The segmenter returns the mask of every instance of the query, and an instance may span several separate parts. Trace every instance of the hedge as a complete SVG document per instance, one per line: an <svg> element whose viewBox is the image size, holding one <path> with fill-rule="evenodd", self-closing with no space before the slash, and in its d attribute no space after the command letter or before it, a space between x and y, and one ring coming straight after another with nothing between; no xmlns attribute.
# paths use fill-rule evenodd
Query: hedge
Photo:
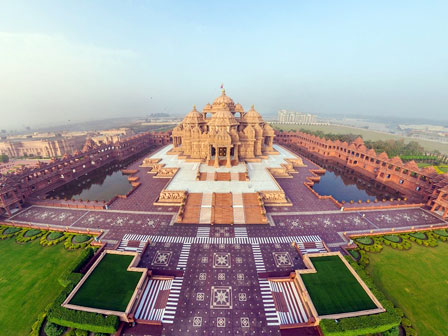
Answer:
<svg viewBox="0 0 448 336"><path fill-rule="evenodd" d="M41 230L37 229L31 229L27 231L26 232L24 236L25 237L32 237L42 232Z"/></svg>
<svg viewBox="0 0 448 336"><path fill-rule="evenodd" d="M396 235L385 235L382 237L386 240L396 243L400 243L402 240L402 238L400 236Z"/></svg>
<svg viewBox="0 0 448 336"><path fill-rule="evenodd" d="M50 322L47 322L46 327L45 325L44 331L47 336L59 336L63 334L65 332L66 328L55 324Z"/></svg>
<svg viewBox="0 0 448 336"><path fill-rule="evenodd" d="M71 234L66 234L66 238L67 237L65 241L64 246L67 249L78 249L87 247L91 242L93 239L93 237L92 236L82 235L84 237L89 237L89 239L87 240L85 240L81 243L74 243L72 242L77 240L75 239L77 235Z"/></svg>
<svg viewBox="0 0 448 336"><path fill-rule="evenodd" d="M55 308L49 313L48 320L56 324L67 327L91 331L92 332L110 333L115 333L119 324L119 320L118 316L112 315L108 316L104 316L100 314L68 309L67 309L60 306Z"/></svg>
<svg viewBox="0 0 448 336"><path fill-rule="evenodd" d="M87 235L75 235L73 239L74 243L79 243L77 244L83 243L89 240L90 238L91 240L91 237Z"/></svg>
<svg viewBox="0 0 448 336"><path fill-rule="evenodd" d="M44 235L42 236L40 240L40 244L43 246L52 246L57 244L68 238L67 237L66 234L59 232L49 231ZM56 237L58 238L53 238Z"/></svg>
<svg viewBox="0 0 448 336"><path fill-rule="evenodd" d="M6 239L10 238L14 236L19 232L21 231L21 228L6 226L1 226L0 229L0 239Z"/></svg>
<svg viewBox="0 0 448 336"><path fill-rule="evenodd" d="M81 274L77 273L94 254L94 248L89 247L83 251L81 258L78 260L74 260L71 266L66 268L66 269L59 278L58 281L63 287L67 287L70 283L77 283L82 278Z"/></svg>
<svg viewBox="0 0 448 336"><path fill-rule="evenodd" d="M427 235L423 232L411 232L413 233L409 233L409 237L410 236L417 239L422 240L426 240L428 239Z"/></svg>
<svg viewBox="0 0 448 336"><path fill-rule="evenodd" d="M65 277L68 283L59 296L55 300L49 309L47 316L47 321L66 327L86 330L97 333L113 334L117 330L119 323L119 317L114 315L106 316L100 314L74 310L62 307L61 305L69 294L74 288L77 281L73 281L73 278L78 277L78 281L82 275L77 273L72 273ZM74 269L80 269L88 259L87 257L81 260L78 265L74 265ZM93 249L91 248L86 249L86 255L93 253Z"/></svg>
<svg viewBox="0 0 448 336"><path fill-rule="evenodd" d="M54 232L49 232L49 235L47 236L47 240L51 241L59 238L63 236L63 233L58 231L52 231Z"/></svg>
<svg viewBox="0 0 448 336"><path fill-rule="evenodd" d="M359 237L354 239L355 241L364 245L372 245L374 242L372 238L368 237Z"/></svg>
<svg viewBox="0 0 448 336"><path fill-rule="evenodd" d="M376 298L380 301L386 312L377 314L356 317L344 318L336 322L336 320L326 319L321 320L320 326L325 336L356 336L368 334L376 334L388 331L399 326L401 322L401 317L391 301L387 300L381 292L377 290L369 276L365 272L359 265L349 258L347 256L347 260L373 293Z"/></svg>
<svg viewBox="0 0 448 336"><path fill-rule="evenodd" d="M42 236L44 233L43 231L34 229L22 229L16 236L16 241L19 242L28 242L36 239ZM26 235L30 232L31 232L30 235Z"/></svg>

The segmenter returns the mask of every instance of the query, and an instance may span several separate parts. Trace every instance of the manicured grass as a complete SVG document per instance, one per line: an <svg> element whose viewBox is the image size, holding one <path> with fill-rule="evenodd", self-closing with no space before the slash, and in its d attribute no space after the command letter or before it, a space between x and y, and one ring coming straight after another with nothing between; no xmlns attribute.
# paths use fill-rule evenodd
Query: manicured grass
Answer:
<svg viewBox="0 0 448 336"><path fill-rule="evenodd" d="M402 239L401 238L400 236L396 235L384 235L383 238L388 240L392 242L399 243L400 243Z"/></svg>
<svg viewBox="0 0 448 336"><path fill-rule="evenodd" d="M0 267L0 335L27 335L38 316L59 294L63 288L58 281L58 277L77 259L81 256L82 250L67 251L62 244L50 247L43 247L36 241L23 244L19 244L13 238L0 241L0 254L1 258Z"/></svg>
<svg viewBox="0 0 448 336"><path fill-rule="evenodd" d="M352 312L376 308L376 306L350 271L338 256L328 256L324 257L313 257L311 259L318 273L302 274L301 276L319 315L325 315Z"/></svg>
<svg viewBox="0 0 448 336"><path fill-rule="evenodd" d="M421 232L415 232L413 233L409 233L410 236L418 239L425 240L427 239L427 237L425 233Z"/></svg>
<svg viewBox="0 0 448 336"><path fill-rule="evenodd" d="M440 229L438 230L434 230L434 234L435 233L441 236L448 237L448 232L444 229Z"/></svg>
<svg viewBox="0 0 448 336"><path fill-rule="evenodd" d="M47 236L47 240L49 240L49 241L57 239L63 236L63 234L64 233L60 232L55 231L57 232L52 232Z"/></svg>
<svg viewBox="0 0 448 336"><path fill-rule="evenodd" d="M448 335L448 305L447 301L448 285L448 244L440 243L438 247L432 248L425 247L414 244L409 251L400 251L386 246L381 253L369 253L370 263L367 269L377 287L397 306L401 308L417 330L419 336Z"/></svg>
<svg viewBox="0 0 448 336"><path fill-rule="evenodd" d="M7 228L3 230L3 234L7 235L10 234L15 233L21 230L20 228L16 227L7 227Z"/></svg>
<svg viewBox="0 0 448 336"><path fill-rule="evenodd" d="M354 239L355 241L365 245L372 245L373 243L373 239L369 237L359 237Z"/></svg>
<svg viewBox="0 0 448 336"><path fill-rule="evenodd" d="M76 243L82 243L87 241L92 238L91 237L87 235L76 235L75 237L74 235L73 242Z"/></svg>
<svg viewBox="0 0 448 336"><path fill-rule="evenodd" d="M31 237L36 235L40 233L42 231L38 229L30 229L32 230L28 230L25 234L24 236L27 237Z"/></svg>
<svg viewBox="0 0 448 336"><path fill-rule="evenodd" d="M126 270L134 257L127 255L106 254L86 281L71 300L70 304L78 305L82 306L123 312L126 308L138 282L142 274L139 272L130 272Z"/></svg>
<svg viewBox="0 0 448 336"><path fill-rule="evenodd" d="M388 133L353 127L336 125L298 125L280 124L272 123L271 125L276 129L281 129L285 131L293 131L303 129L314 131L322 131L326 133L341 134L350 134L361 135L364 140L378 141L379 140L398 140L403 139L405 143L409 143L411 141L415 141L418 143L428 151L438 150L444 154L448 154L448 144L444 143L426 140L415 138L405 137Z"/></svg>

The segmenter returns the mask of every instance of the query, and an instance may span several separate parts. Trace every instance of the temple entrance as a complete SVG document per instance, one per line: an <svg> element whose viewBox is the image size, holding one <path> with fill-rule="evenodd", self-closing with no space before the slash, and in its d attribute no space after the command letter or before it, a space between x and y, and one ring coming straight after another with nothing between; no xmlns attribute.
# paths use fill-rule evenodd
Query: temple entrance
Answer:
<svg viewBox="0 0 448 336"><path fill-rule="evenodd" d="M215 156L216 152L214 147L212 145L211 148L211 155L212 157Z"/></svg>
<svg viewBox="0 0 448 336"><path fill-rule="evenodd" d="M227 148L225 147L219 147L218 150L218 156L226 156L227 154Z"/></svg>

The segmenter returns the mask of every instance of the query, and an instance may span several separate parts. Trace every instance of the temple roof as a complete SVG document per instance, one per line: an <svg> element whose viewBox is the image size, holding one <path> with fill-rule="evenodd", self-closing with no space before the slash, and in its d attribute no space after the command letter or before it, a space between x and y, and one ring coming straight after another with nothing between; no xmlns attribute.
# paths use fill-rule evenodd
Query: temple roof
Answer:
<svg viewBox="0 0 448 336"><path fill-rule="evenodd" d="M193 108L185 117L183 121L183 123L192 124L196 124L204 122L203 115L196 110L196 106L193 106Z"/></svg>
<svg viewBox="0 0 448 336"><path fill-rule="evenodd" d="M212 104L212 112L216 112L218 110L222 109L223 104L225 104L230 111L231 112L235 112L235 106L234 102L231 98L227 96L224 89L222 89L222 92L220 96L216 98Z"/></svg>
<svg viewBox="0 0 448 336"><path fill-rule="evenodd" d="M250 110L246 113L244 115L242 119L243 122L252 123L259 123L263 122L263 120L260 114L254 109L254 105L252 105Z"/></svg>
<svg viewBox="0 0 448 336"><path fill-rule="evenodd" d="M221 108L218 112L214 113L209 123L210 126L228 126L237 125L239 124L232 113L230 111L224 103L223 102Z"/></svg>

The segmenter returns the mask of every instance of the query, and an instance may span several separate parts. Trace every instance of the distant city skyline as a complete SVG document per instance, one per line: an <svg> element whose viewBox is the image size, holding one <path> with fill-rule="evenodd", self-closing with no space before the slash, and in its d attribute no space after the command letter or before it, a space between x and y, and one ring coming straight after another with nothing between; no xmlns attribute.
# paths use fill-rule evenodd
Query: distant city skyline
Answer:
<svg viewBox="0 0 448 336"><path fill-rule="evenodd" d="M219 96L222 82L228 94L247 109L254 103L260 114L275 114L281 108L313 114L346 114L364 116L383 116L433 119L435 123L448 118L448 44L446 15L448 3L444 1L384 1L366 2L344 1L325 3L299 1L295 2L200 2L66 1L47 1L31 2L19 0L0 2L0 129L14 129L106 118L147 116L152 113L186 114L194 104L200 109L213 97Z"/></svg>

